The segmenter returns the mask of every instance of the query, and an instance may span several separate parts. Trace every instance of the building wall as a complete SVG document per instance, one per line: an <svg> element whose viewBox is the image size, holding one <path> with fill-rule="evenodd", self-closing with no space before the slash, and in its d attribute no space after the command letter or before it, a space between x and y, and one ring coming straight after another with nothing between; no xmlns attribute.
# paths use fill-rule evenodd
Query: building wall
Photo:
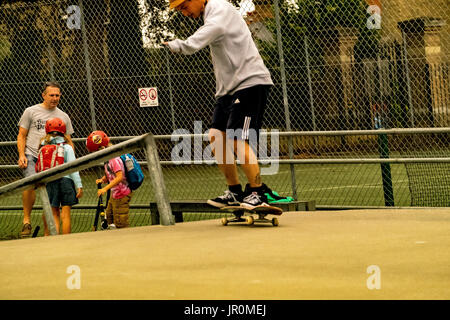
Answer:
<svg viewBox="0 0 450 320"><path fill-rule="evenodd" d="M448 61L450 57L450 0L444 0L382 0L382 38L383 42L389 42L393 39L401 41L401 33L397 23L401 21L427 16L428 17L444 19L446 21L446 25L440 30L442 57L445 61Z"/></svg>

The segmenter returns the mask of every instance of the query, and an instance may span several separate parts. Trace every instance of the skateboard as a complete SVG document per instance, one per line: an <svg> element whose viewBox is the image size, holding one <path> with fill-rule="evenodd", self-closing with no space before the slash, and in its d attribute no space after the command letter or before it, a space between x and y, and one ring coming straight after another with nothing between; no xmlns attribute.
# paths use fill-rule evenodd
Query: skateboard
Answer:
<svg viewBox="0 0 450 320"><path fill-rule="evenodd" d="M108 225L105 213L105 206L103 203L103 198L101 195L98 200L94 222L92 229L92 231L97 231L99 216L101 220L101 226L102 230L106 230L108 226ZM107 202L108 204L109 192L111 190L108 190L107 198ZM101 187L101 184L97 184L98 189L102 188Z"/></svg>
<svg viewBox="0 0 450 320"><path fill-rule="evenodd" d="M40 228L39 224L38 226L36 226L32 235L32 239L33 238L37 237L38 233L40 229Z"/></svg>
<svg viewBox="0 0 450 320"><path fill-rule="evenodd" d="M224 226L228 225L228 223L240 222L244 222L248 225L252 225L255 223L270 223L274 226L278 226L279 222L277 218L267 219L266 216L270 214L279 216L283 213L282 209L278 207L272 206L257 206L252 209L246 207L240 206L227 206L220 209L225 210L234 214L234 218L228 218L224 217L221 221ZM253 216L257 214L257 218Z"/></svg>

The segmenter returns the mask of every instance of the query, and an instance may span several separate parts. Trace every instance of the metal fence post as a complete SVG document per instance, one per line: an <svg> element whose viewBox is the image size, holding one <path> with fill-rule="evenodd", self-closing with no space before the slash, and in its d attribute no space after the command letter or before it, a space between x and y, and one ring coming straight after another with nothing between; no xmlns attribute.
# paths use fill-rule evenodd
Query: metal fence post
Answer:
<svg viewBox="0 0 450 320"><path fill-rule="evenodd" d="M277 35L277 43L280 62L280 67L282 84L283 96L283 101L285 114L286 128L287 131L291 131L291 126L289 108L287 89L285 68L285 64L283 50L281 32L280 18L279 5L279 0L274 0L274 7L276 23ZM290 164L291 178L293 197L297 201L297 190L295 172L295 166L292 164ZM293 157L293 138L289 135L288 140L289 158L292 159Z"/></svg>
<svg viewBox="0 0 450 320"><path fill-rule="evenodd" d="M405 32L406 31L402 30L402 35L403 49L404 59L406 78L407 84L408 100L410 112L411 122L411 128L415 128L414 110L414 106L413 106L411 89L410 74L407 49L407 45L406 41Z"/></svg>
<svg viewBox="0 0 450 320"><path fill-rule="evenodd" d="M176 130L175 119L174 103L173 92L172 79L170 65L170 59L169 54L170 56L170 50L168 49L163 49L164 52L166 57L167 71L168 80L169 92L171 110L172 130L174 131Z"/></svg>
<svg viewBox="0 0 450 320"><path fill-rule="evenodd" d="M37 192L42 202L43 209L44 215L50 234L51 235L57 235L57 232L55 223L47 192L46 185L42 185L37 188Z"/></svg>
<svg viewBox="0 0 450 320"><path fill-rule="evenodd" d="M315 110L314 99L312 81L311 71L310 58L308 40L309 40L307 34L305 34L304 39L305 54L306 58L306 62L308 81L308 88L310 101L311 113L311 118L313 127L313 131L317 131L316 119ZM314 142L314 148L317 150L319 146L318 139L315 135L313 138Z"/></svg>
<svg viewBox="0 0 450 320"><path fill-rule="evenodd" d="M316 120L314 103L313 90L312 83L311 70L309 56L308 36L305 33L304 40L305 53L306 59L306 63L308 79L308 88L310 101L311 111L311 115L313 127L313 131L317 131L316 124Z"/></svg>
<svg viewBox="0 0 450 320"><path fill-rule="evenodd" d="M389 163L380 163L381 168L382 178L385 206L394 206L394 197L391 172L391 167ZM379 135L378 139L379 143L380 158L385 158L385 159L389 158L389 151L388 140L387 135L383 133Z"/></svg>
<svg viewBox="0 0 450 320"><path fill-rule="evenodd" d="M149 135L145 138L146 152L149 172L151 177L154 192L160 217L161 224L166 226L175 224L170 205L160 163L157 149L156 144L154 138L152 134L147 134Z"/></svg>
<svg viewBox="0 0 450 320"><path fill-rule="evenodd" d="M386 127L387 119L386 113L383 106L385 101L384 92L384 88L382 76L382 71L381 58L379 52L377 55L377 66L378 80L377 93L376 95L378 98L377 104L379 109L375 112L379 112L378 117L380 127L379 129ZM389 163L380 163L381 168L383 188L384 194L385 206L394 206L394 197L391 172L391 167ZM378 137L380 158L389 158L389 147L387 134L382 133ZM375 126L377 126L377 121L375 121Z"/></svg>
<svg viewBox="0 0 450 320"><path fill-rule="evenodd" d="M88 45L87 38L87 33L84 19L83 2L82 0L79 0L79 4L81 16L80 15L81 22L81 26L83 42L83 47L85 63L86 71L86 77L88 90L90 110L91 112L91 122L92 130L96 130L97 128L95 114L95 109L93 89L92 81L91 68L90 58Z"/></svg>

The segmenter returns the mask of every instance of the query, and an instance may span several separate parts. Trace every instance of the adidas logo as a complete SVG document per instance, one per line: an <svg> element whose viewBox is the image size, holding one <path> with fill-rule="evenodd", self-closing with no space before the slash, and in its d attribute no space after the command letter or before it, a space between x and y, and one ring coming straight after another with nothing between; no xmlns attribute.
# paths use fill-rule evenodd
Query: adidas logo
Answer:
<svg viewBox="0 0 450 320"><path fill-rule="evenodd" d="M238 97L234 102L236 104L240 103L240 101Z"/></svg>

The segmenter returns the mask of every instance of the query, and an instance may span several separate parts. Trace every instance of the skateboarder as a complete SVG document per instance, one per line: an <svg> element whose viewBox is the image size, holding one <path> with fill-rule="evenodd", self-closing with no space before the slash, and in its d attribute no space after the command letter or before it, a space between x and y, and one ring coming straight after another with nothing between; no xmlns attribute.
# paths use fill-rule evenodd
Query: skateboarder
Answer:
<svg viewBox="0 0 450 320"><path fill-rule="evenodd" d="M206 201L211 205L220 208L231 205L242 204L251 208L262 205L267 205L267 198L265 194L269 189L261 182L260 170L256 154L247 141L253 132L258 137L270 88L273 84L270 74L264 63L252 38L246 23L235 7L225 0L170 0L170 7L180 12L187 17L196 18L203 16L204 25L186 40L177 39L162 43L169 47L172 52L190 55L209 45L216 79L216 102L209 134L212 149L220 170L225 177L228 187L224 194L213 199ZM244 191L239 180L235 160L235 156L240 160L242 168L248 181ZM236 132L243 133L236 136Z"/></svg>

